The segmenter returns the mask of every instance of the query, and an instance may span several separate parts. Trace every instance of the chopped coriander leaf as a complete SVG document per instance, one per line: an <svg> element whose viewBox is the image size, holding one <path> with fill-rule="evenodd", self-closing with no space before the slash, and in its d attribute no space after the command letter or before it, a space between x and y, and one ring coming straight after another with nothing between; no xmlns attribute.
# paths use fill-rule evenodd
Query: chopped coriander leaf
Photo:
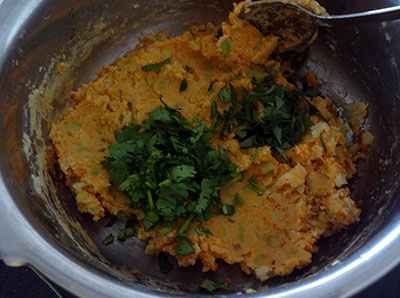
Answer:
<svg viewBox="0 0 400 298"><path fill-rule="evenodd" d="M262 177L266 177L269 176L274 173L274 170L270 170L270 171L265 172L267 173L262 174Z"/></svg>
<svg viewBox="0 0 400 298"><path fill-rule="evenodd" d="M322 147L324 152L327 153L327 148L324 142L323 137L321 132L320 135L320 139Z"/></svg>
<svg viewBox="0 0 400 298"><path fill-rule="evenodd" d="M274 133L275 137L279 144L283 143L282 142L282 129L279 127L275 127L273 130L273 135Z"/></svg>
<svg viewBox="0 0 400 298"><path fill-rule="evenodd" d="M233 172L232 174L233 180L232 178L231 183L238 182L242 181L244 176L243 172Z"/></svg>
<svg viewBox="0 0 400 298"><path fill-rule="evenodd" d="M217 282L207 279L205 279L201 282L200 287L200 288L205 290L211 293L217 290L233 291L233 289L232 289L223 283L221 282Z"/></svg>
<svg viewBox="0 0 400 298"><path fill-rule="evenodd" d="M159 63L153 64L149 64L142 67L141 70L146 72L159 70L162 67L167 64L170 64L171 60L171 58L169 58Z"/></svg>
<svg viewBox="0 0 400 298"><path fill-rule="evenodd" d="M257 158L261 151L260 150L256 150L251 156L251 157L253 160Z"/></svg>
<svg viewBox="0 0 400 298"><path fill-rule="evenodd" d="M234 200L235 204L244 204L244 200L243 199L239 194L240 193L235 193Z"/></svg>
<svg viewBox="0 0 400 298"><path fill-rule="evenodd" d="M231 95L228 90L227 87L224 87L220 89L219 97L220 101L226 104L230 103L231 101Z"/></svg>
<svg viewBox="0 0 400 298"><path fill-rule="evenodd" d="M261 185L260 185L256 176L254 175L253 175L247 180L248 184L247 185L253 190L260 194L263 194L265 191Z"/></svg>
<svg viewBox="0 0 400 298"><path fill-rule="evenodd" d="M185 68L187 72L193 74L194 72L194 70L190 67L187 65L186 64Z"/></svg>
<svg viewBox="0 0 400 298"><path fill-rule="evenodd" d="M187 80L185 79L183 79L180 85L180 87L179 91L182 92L186 90L187 88Z"/></svg>
<svg viewBox="0 0 400 298"><path fill-rule="evenodd" d="M127 103L129 109L133 108L132 107L132 103L130 102Z"/></svg>
<svg viewBox="0 0 400 298"><path fill-rule="evenodd" d="M198 227L197 225L196 227L195 225L194 230L199 236L203 235L203 233Z"/></svg>
<svg viewBox="0 0 400 298"><path fill-rule="evenodd" d="M214 83L216 82L212 81L209 86L208 89L208 95L210 95L214 92L214 88L212 87L214 87Z"/></svg>
<svg viewBox="0 0 400 298"><path fill-rule="evenodd" d="M278 147L275 147L276 151L283 157L285 163L289 164L289 165L291 164L285 152L282 148Z"/></svg>
<svg viewBox="0 0 400 298"><path fill-rule="evenodd" d="M115 239L115 236L113 234L109 234L102 242L103 245L108 245L113 243Z"/></svg>
<svg viewBox="0 0 400 298"><path fill-rule="evenodd" d="M132 227L128 227L123 230L125 230L124 233L126 238L133 236L137 235L136 234L136 232L134 228Z"/></svg>
<svg viewBox="0 0 400 298"><path fill-rule="evenodd" d="M117 240L120 241L125 241L126 239L135 235L135 231L133 227L128 227L120 230L117 236Z"/></svg>
<svg viewBox="0 0 400 298"><path fill-rule="evenodd" d="M322 167L321 166L320 170L322 174L328 176L328 174L324 168Z"/></svg>
<svg viewBox="0 0 400 298"><path fill-rule="evenodd" d="M168 233L172 230L172 227L168 226L166 226L162 228L159 230L160 235L164 235Z"/></svg>
<svg viewBox="0 0 400 298"><path fill-rule="evenodd" d="M224 40L221 45L221 50L225 55L229 55L231 51L231 42L228 40Z"/></svg>
<svg viewBox="0 0 400 298"><path fill-rule="evenodd" d="M168 256L166 254L162 253L159 253L157 257L158 262L160 271L164 274L167 274L172 271L173 267L172 263L168 260Z"/></svg>
<svg viewBox="0 0 400 298"><path fill-rule="evenodd" d="M229 167L230 167L231 175L231 179L232 177L231 183L238 182L242 181L242 180L244 176L243 172L239 172L237 169L237 166L233 163L231 163Z"/></svg>
<svg viewBox="0 0 400 298"><path fill-rule="evenodd" d="M221 207L222 214L227 215L233 215L235 212L235 207L230 205L223 204Z"/></svg>
<svg viewBox="0 0 400 298"><path fill-rule="evenodd" d="M212 121L211 130L213 133L218 126L221 120L221 116L218 111L217 108L216 103L213 101L211 104L212 109L211 110Z"/></svg>
<svg viewBox="0 0 400 298"><path fill-rule="evenodd" d="M205 230L203 230L203 232L206 237L213 236L213 232L212 234L211 230L207 229Z"/></svg>
<svg viewBox="0 0 400 298"><path fill-rule="evenodd" d="M230 90L231 94L232 110L232 114L235 116L238 110L238 96L237 92L235 88L232 84L229 83Z"/></svg>
<svg viewBox="0 0 400 298"><path fill-rule="evenodd" d="M121 213L117 215L121 220L125 221L125 228L120 230L121 238L123 235L125 239L132 236L136 236L140 227L141 227L141 222L134 214L128 215ZM121 239L123 238L119 239L117 240L123 240Z"/></svg>
<svg viewBox="0 0 400 298"><path fill-rule="evenodd" d="M179 244L173 247L173 249L175 252L175 256L185 256L190 255L194 253L194 250L190 241L189 240L185 241L182 241L181 239L180 244Z"/></svg>
<svg viewBox="0 0 400 298"><path fill-rule="evenodd" d="M257 291L251 288L247 288L249 289L245 289L244 292L247 294L252 294L257 292Z"/></svg>
<svg viewBox="0 0 400 298"><path fill-rule="evenodd" d="M216 150L212 148L210 142L212 131L202 122L198 120L194 122L184 118L177 109L172 109L161 100L162 105L149 113L149 118L144 121L143 126L139 126L133 121L131 125L126 126L120 131L115 132L116 142L109 147L110 156L106 157L102 162L103 168L108 170L111 184L127 195L128 202L132 208L142 209L144 214L140 220L146 232L157 226L161 227L160 234L168 233L179 218L185 219L184 223L179 229L177 236L182 236L191 223L208 220L212 215L211 210L217 206L221 212L220 188L233 176L238 175L236 166L231 163L225 151L220 147ZM179 237L180 244L175 247L176 253L182 255L191 254L193 250L190 241L186 238ZM224 206L225 214L233 214L234 210L233 206Z"/></svg>
<svg viewBox="0 0 400 298"><path fill-rule="evenodd" d="M160 219L160 218L154 211L150 211L146 213L145 212L145 216L142 220L142 223L144 227L145 231L149 231L157 224Z"/></svg>

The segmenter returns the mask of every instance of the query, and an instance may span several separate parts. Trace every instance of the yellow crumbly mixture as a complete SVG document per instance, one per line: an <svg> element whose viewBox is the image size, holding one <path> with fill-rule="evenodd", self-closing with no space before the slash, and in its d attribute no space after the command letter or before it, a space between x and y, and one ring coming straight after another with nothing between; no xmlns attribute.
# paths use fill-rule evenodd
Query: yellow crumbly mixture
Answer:
<svg viewBox="0 0 400 298"><path fill-rule="evenodd" d="M182 115L187 118L198 116L206 125L211 126L211 102L216 101L221 111L230 107L217 100L219 90L229 82L238 89L241 85L248 90L252 89L251 78L266 75L258 65L263 65L279 71L274 83L293 89L292 85L283 77L283 71L291 71L288 63L272 60L270 56L277 46L278 36L262 36L256 28L238 18L236 9L222 26L222 36L218 37L217 28L211 25L190 28L182 37L170 38L163 32L145 37L141 45L111 65L99 69L97 78L72 93L74 101L61 122L53 125L50 135L68 184L74 192L79 210L93 215L94 220L98 220L108 212L115 215L119 212L141 214L140 210L131 210L124 195L110 185L108 172L99 164L108 153L107 148L115 140L113 132L130 123L133 117L140 123L148 117L148 112L160 105L160 94L170 107L180 106ZM232 134L224 140L214 139L214 146L221 145L238 168L245 171L243 182L229 183L220 191L222 203L232 204L236 192L244 199L244 205L237 205L233 216L215 215L209 221L198 224L201 230L209 229L213 234L209 237L197 235L191 226L187 232L195 251L193 255L177 257L180 266L190 266L200 258L204 271L217 269L216 259L220 258L230 264L239 263L244 273L254 273L261 281L276 275L285 275L310 263L313 252L317 250L315 243L321 236L327 236L346 227L359 219L360 211L349 195L349 189L344 186L356 171L353 159L357 152L351 152L345 145L346 130L341 120L333 116L335 109L328 98L314 97L311 102L316 106L327 122L316 116L311 117L312 126L308 128L301 142L285 151L295 166L279 163L272 155L268 146L256 149L242 149ZM145 252L152 254L164 251L174 255L176 229L162 236L156 229L149 232L140 229L138 238L150 240ZM261 195L248 188L245 183L251 175L256 175L266 192ZM164 66L158 71L145 72L140 69L146 65L160 62L171 57L171 63ZM232 49L228 55L220 51L223 40L229 40ZM189 87L183 92L179 92L180 84L185 77ZM312 84L317 84L314 76L310 73L306 78ZM260 175L272 169L274 174L266 177ZM320 139L321 134L326 146L326 153ZM208 90L211 81L215 81L212 90ZM186 66L190 66L195 72L188 72Z"/></svg>

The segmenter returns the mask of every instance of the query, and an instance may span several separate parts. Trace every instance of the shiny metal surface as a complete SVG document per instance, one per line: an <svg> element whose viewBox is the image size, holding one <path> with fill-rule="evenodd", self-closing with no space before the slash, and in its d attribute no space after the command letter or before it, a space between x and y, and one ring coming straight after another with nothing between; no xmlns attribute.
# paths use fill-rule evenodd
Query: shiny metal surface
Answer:
<svg viewBox="0 0 400 298"><path fill-rule="evenodd" d="M56 168L50 167L51 176L43 198L37 194L38 181L31 178L37 174L37 169L31 165L41 158L39 147L48 144L49 123L67 102L68 91L92 79L98 66L110 63L137 44L139 37L163 27L174 36L186 30L181 24L187 20L197 23L212 22L217 23L224 19L231 8L231 1L147 0L137 1L141 8L134 9L131 1L71 0L60 1L42 0L0 0L0 120L0 257L10 265L31 264L55 282L80 297L141 297L198 295L198 284L204 277L221 280L230 277L236 290L250 287L260 291L253 296L294 297L336 297L349 296L377 279L400 262L400 183L399 179L400 161L399 139L400 133L400 68L400 23L396 21L338 29L322 29L319 41L310 48L309 58L301 70L313 69L320 80L323 92L331 97L338 105L365 99L369 104L368 128L375 134L376 141L366 160L360 162L358 175L352 181L352 196L363 211L360 222L333 236L319 241L319 250L313 257L312 264L286 277L274 278L262 283L242 273L238 266L221 265L221 269L215 273L202 274L199 266L183 269L174 264L174 272L167 277L159 272L156 258L143 254L144 244L134 239L111 246L102 246L101 241L113 227L107 227L109 218L93 223L89 216L78 213L71 194L65 186ZM31 130L29 108L26 104L31 93L45 80L46 72L42 69L50 69L46 82L58 82L52 93L65 101L55 101L53 114L40 121L40 130ZM399 4L399 1L377 0L328 1L321 1L332 14L349 13ZM67 59L72 56L77 58L71 66L69 79L58 81L52 57ZM79 46L83 38L94 39L97 29L92 25L100 21L103 25L102 33L113 27L116 34L109 38L97 40L91 47ZM82 226L98 248L93 248L73 222ZM132 275L118 268L124 264L143 273ZM72 220L67 230L60 218L64 218L63 212ZM30 148L28 161L22 149L24 146ZM52 192L51 183L57 191ZM45 95L48 89L41 89Z"/></svg>
<svg viewBox="0 0 400 298"><path fill-rule="evenodd" d="M400 5L392 7L378 9L348 14L335 15L323 14L319 15L309 10L294 2L283 3L282 0L261 0L257 1L253 1L245 5L246 9L239 16L252 24L265 34L273 34L286 37L294 35L298 44L308 44L313 37L319 26L352 25L372 23L394 20L400 18Z"/></svg>
<svg viewBox="0 0 400 298"><path fill-rule="evenodd" d="M309 16L316 21L320 21L320 24L337 25L350 25L371 23L395 20L400 18L400 5L391 7L369 10L362 9L362 12L357 12L353 13L336 15L326 14L318 15L304 8L295 2L282 3L282 0L259 0L257 1L253 1L245 5L245 7L253 9L254 8L260 8L259 13L262 14L262 11L279 10L286 10L297 13L297 12L301 12L301 16ZM262 18L261 14L259 17Z"/></svg>

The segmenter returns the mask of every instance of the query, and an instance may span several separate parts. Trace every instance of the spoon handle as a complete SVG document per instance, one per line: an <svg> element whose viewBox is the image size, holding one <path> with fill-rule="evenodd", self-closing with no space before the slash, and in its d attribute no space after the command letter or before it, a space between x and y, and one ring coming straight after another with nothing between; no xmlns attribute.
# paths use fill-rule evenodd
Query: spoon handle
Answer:
<svg viewBox="0 0 400 298"><path fill-rule="evenodd" d="M326 24L331 25L337 25L341 24L346 25L353 25L360 24L373 23L393 20L400 19L400 5L397 6L386 8L351 14L339 15L316 16L319 20Z"/></svg>

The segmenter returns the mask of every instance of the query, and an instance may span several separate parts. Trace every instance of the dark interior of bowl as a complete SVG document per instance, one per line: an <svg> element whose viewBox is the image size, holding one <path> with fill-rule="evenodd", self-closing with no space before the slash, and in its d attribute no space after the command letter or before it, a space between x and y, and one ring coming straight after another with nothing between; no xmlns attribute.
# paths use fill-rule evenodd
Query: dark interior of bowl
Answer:
<svg viewBox="0 0 400 298"><path fill-rule="evenodd" d="M359 162L357 176L351 181L352 197L362 210L361 220L340 233L318 242L319 249L310 265L286 277L275 277L263 283L242 273L239 267L220 263L220 270L202 275L200 264L187 268L179 268L173 260L174 270L167 276L159 271L156 257L144 255L145 243L133 238L107 246L100 244L105 236L118 229L118 223L110 226L111 216L94 223L89 215L78 213L73 197L56 167L51 172L57 191L47 203L36 196L30 181L31 170L21 151L14 149L22 147L22 132L28 130L24 107L32 90L31 86L40 84L44 74L39 68L49 66L53 57L63 54L67 57L73 53L69 46L87 25L102 18L106 28L120 28L121 34L94 45L91 54L86 56L85 49L81 49L82 61L75 66L71 75L74 89L94 78L98 66L109 64L138 44L138 38L162 28L174 36L186 31L183 22L189 20L196 24L211 22L216 24L225 19L233 6L230 0L176 1L138 1L140 7L135 9L131 1L83 1L77 0L42 2L25 24L10 47L5 61L1 64L0 92L1 96L0 123L2 166L9 179L9 185L20 208L39 233L60 250L77 260L80 264L93 267L108 275L113 274L103 266L96 256L84 255L74 244L58 223L54 221L45 204L55 204L57 196L68 215L81 224L110 264L117 267L124 265L142 272L145 276L136 276L136 281L146 284L149 278L156 281L161 288L175 288L188 292L197 292L200 281L205 277L222 281L229 277L237 289L243 288L278 287L316 273L331 265L335 260L344 261L379 235L380 231L399 216L400 210L398 171L400 126L398 122L400 113L400 70L397 66L400 61L400 41L395 37L400 36L400 24L395 22L369 25L341 27L321 31L319 40L311 46L309 56L302 70L313 69L322 85L323 93L332 98L337 105L359 101L367 101L369 105L367 128L375 135L375 142L368 154L368 158ZM352 12L390 5L392 1L369 1L364 0L342 1L327 1L321 1L332 13ZM43 121L43 135L48 134L50 123ZM125 19L127 24L123 29L119 26ZM123 282L131 283L127 273ZM56 111L62 108L62 104L55 104ZM81 235L75 234L76 239L82 239ZM37 157L35 151L31 158Z"/></svg>

